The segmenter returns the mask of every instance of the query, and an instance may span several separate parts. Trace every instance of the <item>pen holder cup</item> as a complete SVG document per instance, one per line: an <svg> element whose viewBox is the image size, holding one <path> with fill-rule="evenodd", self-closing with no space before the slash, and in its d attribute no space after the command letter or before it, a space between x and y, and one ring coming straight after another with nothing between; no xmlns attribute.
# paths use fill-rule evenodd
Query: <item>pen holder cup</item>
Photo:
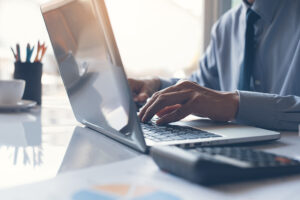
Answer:
<svg viewBox="0 0 300 200"><path fill-rule="evenodd" d="M22 79L26 81L23 99L36 101L38 105L41 105L42 83L41 85L42 69L43 66L41 62L36 62L32 63L28 62L22 63L24 62L15 62L14 78L17 79Z"/></svg>

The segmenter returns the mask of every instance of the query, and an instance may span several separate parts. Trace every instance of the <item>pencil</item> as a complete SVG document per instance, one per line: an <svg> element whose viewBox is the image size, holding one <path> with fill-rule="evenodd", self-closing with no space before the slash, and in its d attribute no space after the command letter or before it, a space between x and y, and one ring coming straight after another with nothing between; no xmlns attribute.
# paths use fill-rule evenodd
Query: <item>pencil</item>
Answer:
<svg viewBox="0 0 300 200"><path fill-rule="evenodd" d="M47 46L46 48L44 43L42 50L42 54L40 59L40 63L41 62L46 52L47 48Z"/></svg>
<svg viewBox="0 0 300 200"><path fill-rule="evenodd" d="M39 60L38 61L39 53L41 49L40 41L38 41L37 52L36 56L34 60L34 62L38 62Z"/></svg>
<svg viewBox="0 0 300 200"><path fill-rule="evenodd" d="M18 60L18 58L12 47L11 46L11 50L13 54L16 61Z"/></svg>

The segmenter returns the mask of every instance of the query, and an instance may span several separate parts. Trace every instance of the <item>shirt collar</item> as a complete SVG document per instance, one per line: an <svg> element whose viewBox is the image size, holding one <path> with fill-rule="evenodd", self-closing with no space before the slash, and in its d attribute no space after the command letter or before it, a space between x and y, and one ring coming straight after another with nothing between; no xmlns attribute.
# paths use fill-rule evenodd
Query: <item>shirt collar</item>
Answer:
<svg viewBox="0 0 300 200"><path fill-rule="evenodd" d="M260 15L261 19L262 19L270 23L271 23L274 17L276 11L280 2L280 0L254 0L256 1L252 4L254 5L249 4L246 0L243 0L244 7L253 9L256 13Z"/></svg>

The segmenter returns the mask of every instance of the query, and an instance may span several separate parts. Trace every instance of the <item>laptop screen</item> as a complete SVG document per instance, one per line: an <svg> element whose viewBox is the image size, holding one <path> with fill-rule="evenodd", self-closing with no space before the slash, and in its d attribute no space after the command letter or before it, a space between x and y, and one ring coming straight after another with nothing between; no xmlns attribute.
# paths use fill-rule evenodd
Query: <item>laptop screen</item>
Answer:
<svg viewBox="0 0 300 200"><path fill-rule="evenodd" d="M132 135L133 132L141 132L138 123L135 106L132 100L131 94L124 71L112 33L108 19L102 19L106 12L103 0L96 1L92 0L69 0L52 3L51 5L42 6L42 10L44 18L58 64L60 73L63 81L76 119L80 122L110 135L118 136L123 135ZM109 28L105 30L105 24ZM102 8L97 7L101 4Z"/></svg>

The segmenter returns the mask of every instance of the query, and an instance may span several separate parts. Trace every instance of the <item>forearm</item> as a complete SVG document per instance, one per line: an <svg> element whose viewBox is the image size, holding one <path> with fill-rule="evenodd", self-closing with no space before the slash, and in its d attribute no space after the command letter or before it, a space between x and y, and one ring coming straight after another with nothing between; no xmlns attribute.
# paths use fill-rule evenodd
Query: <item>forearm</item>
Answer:
<svg viewBox="0 0 300 200"><path fill-rule="evenodd" d="M281 96L273 94L239 91L240 100L239 104L239 108L238 112L236 116L236 121L240 123L256 126L269 129L287 130L294 131L298 130L298 124L300 124L300 97L296 96Z"/></svg>

